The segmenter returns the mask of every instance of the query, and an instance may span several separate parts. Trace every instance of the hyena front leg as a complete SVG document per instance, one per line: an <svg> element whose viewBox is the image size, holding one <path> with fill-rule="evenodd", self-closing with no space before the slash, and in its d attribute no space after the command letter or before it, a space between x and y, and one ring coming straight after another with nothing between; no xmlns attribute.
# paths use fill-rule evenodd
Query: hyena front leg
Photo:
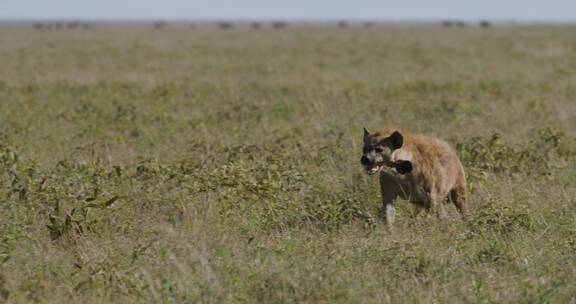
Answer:
<svg viewBox="0 0 576 304"><path fill-rule="evenodd" d="M397 197L400 190L399 186L396 180L392 177L387 175L388 174L380 173L380 184L383 203L383 210L385 221L390 230L393 226L395 218L395 210L394 203Z"/></svg>
<svg viewBox="0 0 576 304"><path fill-rule="evenodd" d="M413 217L419 217L422 213L422 212L425 208L419 203L413 203Z"/></svg>
<svg viewBox="0 0 576 304"><path fill-rule="evenodd" d="M446 212L443 205L443 200L444 196L443 196L436 191L432 191L428 194L428 198L429 202L428 201L429 210L434 214L440 219L443 219L447 217Z"/></svg>
<svg viewBox="0 0 576 304"><path fill-rule="evenodd" d="M395 209L394 202L398 196L397 193L391 192L385 192L387 193L382 193L383 203L383 209L385 221L389 229L392 229L393 227L394 222L395 218Z"/></svg>

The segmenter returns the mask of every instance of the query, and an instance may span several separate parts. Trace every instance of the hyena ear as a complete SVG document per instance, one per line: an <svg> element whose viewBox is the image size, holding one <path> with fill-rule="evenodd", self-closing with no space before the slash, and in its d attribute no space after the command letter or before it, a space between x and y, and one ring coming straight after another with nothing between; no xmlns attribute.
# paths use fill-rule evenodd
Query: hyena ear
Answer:
<svg viewBox="0 0 576 304"><path fill-rule="evenodd" d="M395 163L395 167L397 172L401 174L406 174L411 172L413 168L412 164L410 161L404 160L400 160Z"/></svg>
<svg viewBox="0 0 576 304"><path fill-rule="evenodd" d="M363 138L364 136L364 140L365 140L369 137L370 133L365 127L363 129L364 133Z"/></svg>
<svg viewBox="0 0 576 304"><path fill-rule="evenodd" d="M403 135L397 131L396 131L392 133L389 138L390 138L392 144L393 150L401 148L403 145Z"/></svg>

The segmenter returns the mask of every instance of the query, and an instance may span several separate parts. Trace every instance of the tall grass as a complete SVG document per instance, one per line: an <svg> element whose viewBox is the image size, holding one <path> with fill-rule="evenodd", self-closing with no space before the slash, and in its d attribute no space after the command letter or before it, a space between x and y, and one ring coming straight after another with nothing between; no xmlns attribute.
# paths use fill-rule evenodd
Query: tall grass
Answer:
<svg viewBox="0 0 576 304"><path fill-rule="evenodd" d="M19 303L105 302L314 303L576 302L576 139L576 38L571 27L475 28L393 27L349 28L230 29L154 30L101 29L66 31L0 30L0 194L0 301ZM453 209L447 221L413 213L409 203L399 202L396 230L387 232L381 220L379 190L375 178L364 175L359 165L363 126L373 129L390 124L445 138L455 146L466 168L471 194L472 217L462 221Z"/></svg>

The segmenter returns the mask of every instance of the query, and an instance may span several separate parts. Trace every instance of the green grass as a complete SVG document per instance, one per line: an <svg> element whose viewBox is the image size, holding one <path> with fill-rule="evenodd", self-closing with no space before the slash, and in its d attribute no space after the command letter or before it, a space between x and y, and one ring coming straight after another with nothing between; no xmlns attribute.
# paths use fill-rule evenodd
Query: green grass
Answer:
<svg viewBox="0 0 576 304"><path fill-rule="evenodd" d="M443 29L431 27L376 27L339 29L113 30L38 31L19 29L0 29L0 258L0 302L76 303L80 302L163 303L201 302L214 303L563 303L576 302L576 37L572 27L548 27ZM365 175L359 165L363 125L372 130L391 124L445 138L456 147L468 174L472 215L464 222L450 206L450 217L442 221L432 216L415 216L409 203L399 202L396 230L388 232L382 222L377 178Z"/></svg>

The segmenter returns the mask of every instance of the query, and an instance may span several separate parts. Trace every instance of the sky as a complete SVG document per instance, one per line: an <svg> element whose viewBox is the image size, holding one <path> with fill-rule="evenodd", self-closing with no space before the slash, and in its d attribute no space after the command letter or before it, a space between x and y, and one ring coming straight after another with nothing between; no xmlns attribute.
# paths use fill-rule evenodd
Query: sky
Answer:
<svg viewBox="0 0 576 304"><path fill-rule="evenodd" d="M286 0L282 1L270 0L156 0L0 0L0 20L39 19L132 19L136 20L149 19L186 20L278 20L378 20L401 21L419 21L449 19L474 20L484 19L505 21L576 22L576 0L394 0Z"/></svg>

